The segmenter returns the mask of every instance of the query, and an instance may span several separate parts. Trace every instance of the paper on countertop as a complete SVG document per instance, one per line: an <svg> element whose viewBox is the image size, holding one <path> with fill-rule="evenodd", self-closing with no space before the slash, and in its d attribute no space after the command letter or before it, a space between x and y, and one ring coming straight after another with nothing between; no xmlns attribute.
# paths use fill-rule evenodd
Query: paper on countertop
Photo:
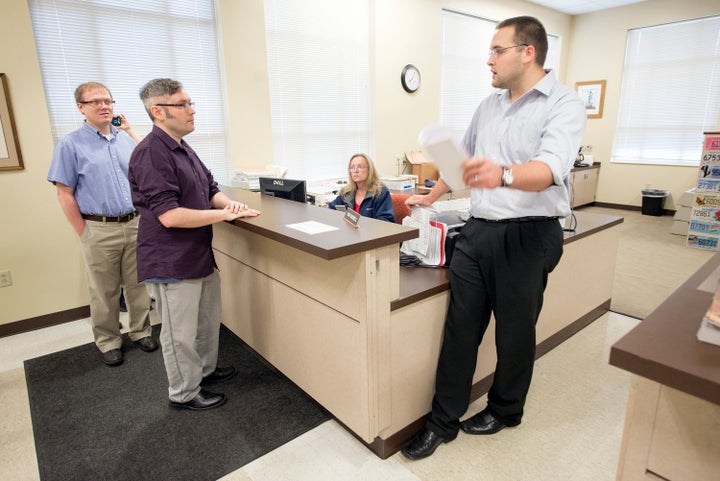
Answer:
<svg viewBox="0 0 720 481"><path fill-rule="evenodd" d="M423 150L438 169L444 182L449 185L452 190L457 191L462 190L467 188L464 183L462 177L461 163L467 159L469 155L456 137L454 132L445 126L437 125L431 125L423 128L418 137L418 142L422 146Z"/></svg>
<svg viewBox="0 0 720 481"><path fill-rule="evenodd" d="M307 234L312 235L331 231L338 230L338 228L330 225L325 224L315 221L307 221L303 222L294 224L288 224L287 227L298 230Z"/></svg>

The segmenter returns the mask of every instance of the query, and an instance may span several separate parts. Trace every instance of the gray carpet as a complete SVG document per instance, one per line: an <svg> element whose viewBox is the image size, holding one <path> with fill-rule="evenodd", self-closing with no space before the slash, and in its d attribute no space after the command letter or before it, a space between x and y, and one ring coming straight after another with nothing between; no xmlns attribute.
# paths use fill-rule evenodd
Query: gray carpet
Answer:
<svg viewBox="0 0 720 481"><path fill-rule="evenodd" d="M593 207L584 207L583 211L620 216L625 218L621 228L612 294L611 311L641 319L645 318L716 253L686 246L686 236L671 234L670 229L674 220L672 216L653 216L643 215L638 211Z"/></svg>
<svg viewBox="0 0 720 481"><path fill-rule="evenodd" d="M120 481L215 480L257 458L329 419L328 413L283 376L270 368L223 326L221 330L219 366L234 365L240 373L233 379L209 389L228 394L225 406L205 412L179 411L168 408L167 383L161 352L145 353L125 339L125 361L121 366L110 368L103 365L94 343L24 361L40 477L42 481L93 480Z"/></svg>

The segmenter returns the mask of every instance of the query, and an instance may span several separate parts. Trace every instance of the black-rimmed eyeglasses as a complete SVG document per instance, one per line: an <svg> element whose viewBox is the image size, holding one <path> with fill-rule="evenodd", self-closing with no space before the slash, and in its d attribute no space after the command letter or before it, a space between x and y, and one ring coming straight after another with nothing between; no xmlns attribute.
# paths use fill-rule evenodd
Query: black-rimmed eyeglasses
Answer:
<svg viewBox="0 0 720 481"><path fill-rule="evenodd" d="M174 107L182 109L193 108L194 108L195 104L195 102L182 102L184 103L169 104L165 103L160 103L154 105L158 106L169 107Z"/></svg>
<svg viewBox="0 0 720 481"><path fill-rule="evenodd" d="M112 106L115 102L114 100L110 99L92 99L94 100L83 101L79 101L80 104L90 104L96 107L99 107L104 105L107 106Z"/></svg>

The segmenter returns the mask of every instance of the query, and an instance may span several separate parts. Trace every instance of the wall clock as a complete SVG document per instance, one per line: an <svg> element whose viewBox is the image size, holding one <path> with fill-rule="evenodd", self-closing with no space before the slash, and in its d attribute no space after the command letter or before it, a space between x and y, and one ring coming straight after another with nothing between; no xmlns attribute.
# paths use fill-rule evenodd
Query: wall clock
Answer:
<svg viewBox="0 0 720 481"><path fill-rule="evenodd" d="M417 91L420 87L421 79L419 70L413 64L407 64L403 69L401 73L401 83L404 90L409 93L413 93Z"/></svg>

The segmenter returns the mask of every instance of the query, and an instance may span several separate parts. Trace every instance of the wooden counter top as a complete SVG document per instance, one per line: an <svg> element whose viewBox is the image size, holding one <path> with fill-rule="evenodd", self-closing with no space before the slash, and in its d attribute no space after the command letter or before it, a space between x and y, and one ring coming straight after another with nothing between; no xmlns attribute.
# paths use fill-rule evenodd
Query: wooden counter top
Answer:
<svg viewBox="0 0 720 481"><path fill-rule="evenodd" d="M401 267L400 272L400 297L391 303L391 310L395 310L448 289L449 287L448 272L447 268ZM574 211L577 222L574 232L564 232L565 244L579 240L585 237L623 222L623 217L584 212L580 211Z"/></svg>
<svg viewBox="0 0 720 481"><path fill-rule="evenodd" d="M720 265L720 254L716 254L641 323L612 346L610 354L610 364L673 388L720 405L720 347L699 341L696 336L701 320L712 300L712 293L697 289Z"/></svg>
<svg viewBox="0 0 720 481"><path fill-rule="evenodd" d="M252 208L260 210L262 214L258 217L236 219L232 224L327 260L333 259L401 242L418 237L418 230L396 224L364 217L360 219L359 228L355 229L344 220L343 212L263 195L243 189L222 186L221 190L231 198L247 204ZM287 225L311 221L337 227L337 230L313 235L289 227Z"/></svg>

